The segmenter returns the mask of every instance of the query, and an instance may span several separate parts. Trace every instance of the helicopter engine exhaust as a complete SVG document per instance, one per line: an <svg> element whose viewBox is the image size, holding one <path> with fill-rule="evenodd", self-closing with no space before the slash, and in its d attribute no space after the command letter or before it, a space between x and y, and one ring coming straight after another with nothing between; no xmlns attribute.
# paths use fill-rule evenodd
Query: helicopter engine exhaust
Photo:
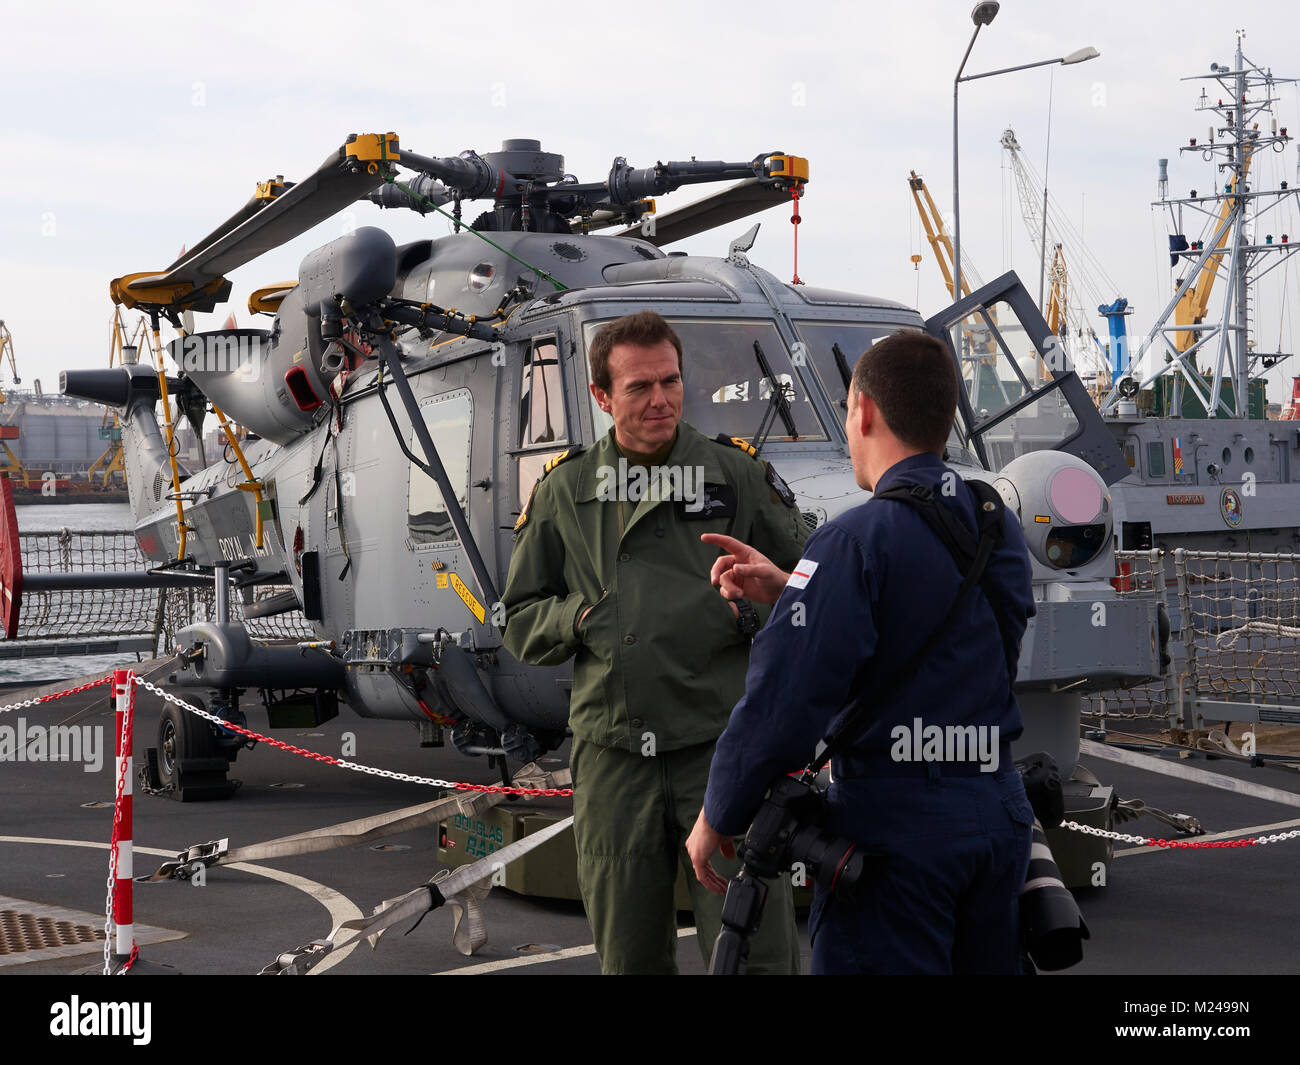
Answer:
<svg viewBox="0 0 1300 1065"><path fill-rule="evenodd" d="M337 341L343 332L341 303L361 308L389 295L396 285L397 251L392 239L383 230L366 226L314 250L301 262L298 284L283 298L272 330L230 329L196 333L176 339L168 346L171 356L204 395L238 423L276 444L287 445L319 422L332 383L347 366L347 356Z"/></svg>

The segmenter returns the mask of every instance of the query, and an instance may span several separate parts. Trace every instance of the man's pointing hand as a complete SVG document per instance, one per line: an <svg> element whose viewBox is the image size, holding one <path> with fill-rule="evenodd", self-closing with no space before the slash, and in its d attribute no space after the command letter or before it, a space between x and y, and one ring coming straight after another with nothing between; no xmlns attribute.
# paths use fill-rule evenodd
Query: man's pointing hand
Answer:
<svg viewBox="0 0 1300 1065"><path fill-rule="evenodd" d="M700 536L702 541L721 548L725 553L713 563L710 574L711 583L718 587L724 598L731 600L743 598L755 602L775 604L791 575L782 570L756 549L732 537L723 534L705 533Z"/></svg>

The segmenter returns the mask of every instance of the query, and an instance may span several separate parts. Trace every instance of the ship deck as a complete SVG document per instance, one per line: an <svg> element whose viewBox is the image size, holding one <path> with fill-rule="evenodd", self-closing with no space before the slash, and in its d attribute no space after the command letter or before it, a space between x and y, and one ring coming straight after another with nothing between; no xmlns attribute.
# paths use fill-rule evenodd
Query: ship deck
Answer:
<svg viewBox="0 0 1300 1065"><path fill-rule="evenodd" d="M1300 838L1273 845L1178 852L1118 844L1107 887L1076 892L1092 935L1076 974L1264 974L1296 971L1297 934L1277 919L1300 874ZM192 974L252 974L290 949L327 934L336 922L368 913L378 903L420 885L440 868L434 828L392 836L384 850L363 846L210 871L202 888L178 880L135 886L136 922L177 932L179 937L145 946L141 957ZM21 713L30 725L60 723L85 710L81 723L102 726L109 750L99 773L72 762L9 762L3 767L5 801L0 818L0 896L93 914L102 928L111 806L84 807L112 800L111 718L102 689L5 716L9 725ZM229 836L232 848L434 799L427 786L360 775L262 746L242 753L232 772L243 785L229 802L183 803L142 795L134 803L137 877L188 845ZM497 888L484 903L490 942L473 957L462 956L451 944L451 912L436 910L410 935L388 934L377 949L358 948L328 964L336 973L540 975L599 971L580 904L522 897ZM1300 825L1300 809L1090 757L1084 763L1123 798L1139 798L1166 811L1193 814L1210 834L1263 835ZM483 759L466 759L451 749L420 750L411 727L360 719L346 712L318 728L280 731L277 737L323 752L338 752L344 730L356 735L356 760L400 771L494 784ZM1224 759L1194 759L1189 763L1225 776L1267 785L1300 797L1300 773L1276 766L1257 768ZM67 973L95 964L98 955L86 953L23 963L19 954L0 959L0 974ZM145 693L140 700L136 731L137 762L155 734L159 702ZM680 915L679 965L683 973L704 971L688 913ZM1177 834L1149 817L1118 826L1121 831L1165 837ZM805 969L809 960L805 917L800 922ZM14 702L25 693L10 690L0 702Z"/></svg>

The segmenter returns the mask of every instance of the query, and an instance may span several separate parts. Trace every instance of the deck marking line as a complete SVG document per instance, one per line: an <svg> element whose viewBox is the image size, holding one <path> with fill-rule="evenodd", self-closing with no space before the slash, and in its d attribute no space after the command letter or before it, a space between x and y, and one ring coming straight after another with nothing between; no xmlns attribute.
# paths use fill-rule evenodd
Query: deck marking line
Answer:
<svg viewBox="0 0 1300 1065"><path fill-rule="evenodd" d="M1088 755L1172 777L1287 806L1300 808L1300 794L1227 776L1088 740L1082 739L1080 743L1080 755Z"/></svg>
<svg viewBox="0 0 1300 1065"><path fill-rule="evenodd" d="M276 881L304 892L320 903L327 910L334 925L347 921L361 918L363 914L348 898L332 888L298 875L250 863L238 862L224 867L244 871ZM111 844L95 841L34 837L0 836L0 843L36 844L81 847L109 850ZM358 944L354 944L337 952L332 953L309 971L308 976L321 973L346 959ZM135 852L174 859L177 852L136 846Z"/></svg>
<svg viewBox="0 0 1300 1065"><path fill-rule="evenodd" d="M593 943L583 946L573 947L543 954L522 957L502 959L443 971L431 975L474 975L592 955L597 951ZM696 934L696 929L691 927L678 929L677 936L682 938Z"/></svg>

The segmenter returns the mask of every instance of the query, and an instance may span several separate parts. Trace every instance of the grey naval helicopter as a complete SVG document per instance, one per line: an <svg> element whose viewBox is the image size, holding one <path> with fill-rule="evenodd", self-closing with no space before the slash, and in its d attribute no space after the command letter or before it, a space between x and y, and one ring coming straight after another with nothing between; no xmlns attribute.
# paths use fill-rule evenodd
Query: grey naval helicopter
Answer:
<svg viewBox="0 0 1300 1065"><path fill-rule="evenodd" d="M572 667L525 667L502 647L500 599L518 516L546 465L567 448L594 443L612 424L589 397L587 347L601 323L652 306L672 323L685 345L683 418L705 433L743 439L786 480L810 528L865 500L850 467L842 420L852 362L876 340L900 328L926 329L948 342L963 390L946 457L959 476L993 481L1022 523L1031 552L1038 613L1024 638L1017 689L1028 727L1017 751L1050 751L1067 777L1077 761L1081 693L1139 683L1161 674L1161 622L1153 596L1117 596L1108 486L1130 472L1121 452L1016 276L1009 273L928 319L901 303L780 280L748 259L757 225L716 258L663 250L665 246L786 201L797 207L808 179L807 160L775 151L741 163L688 160L638 169L617 157L604 181L580 182L536 140L507 140L500 151L434 159L406 150L392 134L352 136L303 182L266 181L247 205L162 272L131 274L111 282L114 301L180 327L186 311L211 311L231 294L225 274L360 200L423 214L452 205L453 234L397 246L381 228L362 227L306 255L295 281L255 291L249 309L271 316L270 327L184 334L170 345L175 374L138 365L64 372L61 390L119 411L138 544L152 565L140 582L216 581L216 618L181 630L173 684L205 696L213 713L240 723L254 692L272 721L330 718L342 701L362 716L415 723L428 744L448 738L464 754L523 764L564 741ZM222 796L238 740L168 705L160 726L161 772L186 799ZM197 471L178 466L158 417L169 401L200 431L209 414L245 427L242 450ZM300 609L318 635L308 646L257 641L229 615L229 594L241 595L247 615ZM1071 817L1108 825L1110 790L1084 778L1066 786ZM735 183L677 211L658 214L653 199L690 183ZM462 224L461 205L491 201L472 225ZM993 392L1002 404L977 408L970 397ZM258 600L260 586L287 586L287 591Z"/></svg>

